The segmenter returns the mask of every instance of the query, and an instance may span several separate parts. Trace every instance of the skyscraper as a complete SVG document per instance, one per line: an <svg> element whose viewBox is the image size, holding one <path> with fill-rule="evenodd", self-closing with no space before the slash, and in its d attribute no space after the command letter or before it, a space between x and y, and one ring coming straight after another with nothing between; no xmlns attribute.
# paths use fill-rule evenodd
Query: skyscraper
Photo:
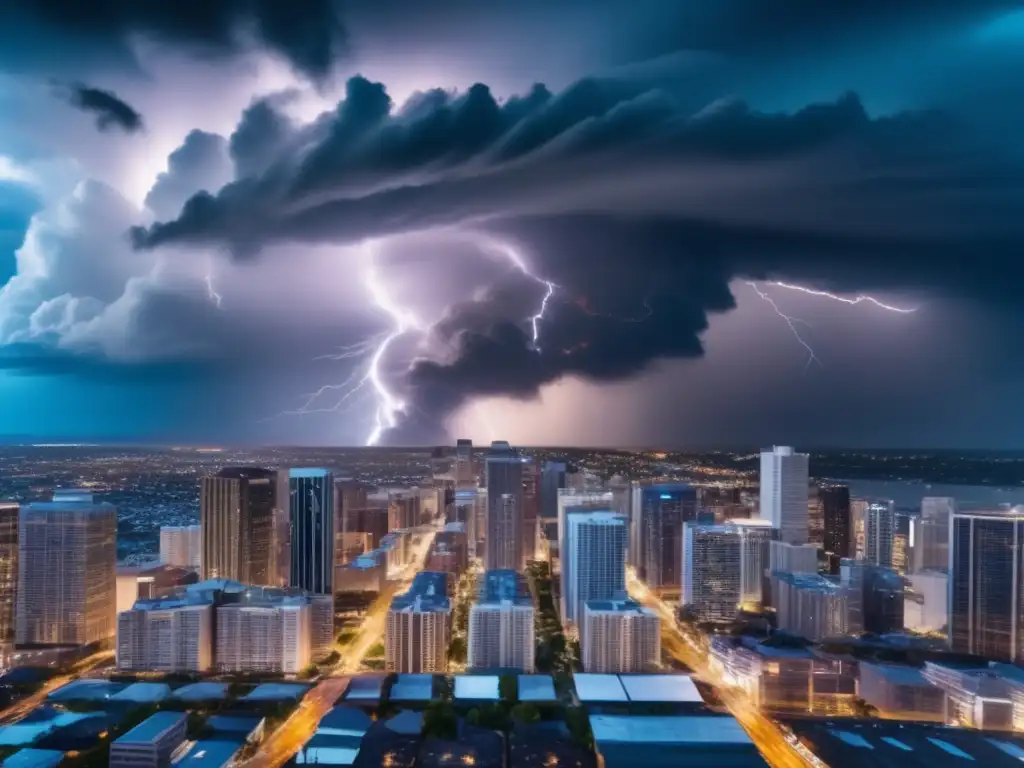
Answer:
<svg viewBox="0 0 1024 768"><path fill-rule="evenodd" d="M773 526L779 529L781 540L787 543L804 544L808 542L808 508L809 458L807 454L795 453L792 447L774 446L771 451L762 451L760 475L760 518L772 521Z"/></svg>
<svg viewBox="0 0 1024 768"><path fill-rule="evenodd" d="M540 513L542 518L549 520L558 518L558 490L566 488L566 466L565 462L546 461L542 468L540 481L541 485L540 496Z"/></svg>
<svg viewBox="0 0 1024 768"><path fill-rule="evenodd" d="M837 574L839 570L839 559L851 557L851 505L849 487L841 485L826 485L818 487L818 497L822 505L824 523L823 548L830 573Z"/></svg>
<svg viewBox="0 0 1024 768"><path fill-rule="evenodd" d="M571 564L569 556L569 520L572 515L597 511L612 512L613 495L607 491L584 492L566 488L558 490L557 499L557 546L559 566L561 605L561 615L566 616L566 598L569 586Z"/></svg>
<svg viewBox="0 0 1024 768"><path fill-rule="evenodd" d="M680 590L683 570L682 561L684 526L689 522L696 522L698 513L697 489L685 484L657 484L642 488L639 526L639 544L637 573L650 589L662 594L674 594Z"/></svg>
<svg viewBox="0 0 1024 768"><path fill-rule="evenodd" d="M368 504L368 486L354 480L336 480L334 488L334 504L335 562L337 566L349 562L350 539L345 538L347 533L365 533L365 531L360 531L356 525L357 510L365 509Z"/></svg>
<svg viewBox="0 0 1024 768"><path fill-rule="evenodd" d="M1021 624L1021 603L1024 589L1024 505L988 510L959 510L952 515L949 593L949 638L951 651L975 654L998 660L1015 662L1024 658L1024 628Z"/></svg>
<svg viewBox="0 0 1024 768"><path fill-rule="evenodd" d="M114 636L116 616L116 509L108 503L95 503L87 492L56 492L53 501L32 503L21 509L19 531L18 581L16 604L15 644L70 645L87 644L107 640Z"/></svg>
<svg viewBox="0 0 1024 768"><path fill-rule="evenodd" d="M473 464L473 442L468 439L458 439L456 446L455 479L457 489L471 489L477 487L476 476Z"/></svg>
<svg viewBox="0 0 1024 768"><path fill-rule="evenodd" d="M19 507L17 503L0 501L0 643L10 643L14 640L15 618L15 608L18 576L19 518Z"/></svg>
<svg viewBox="0 0 1024 768"><path fill-rule="evenodd" d="M447 665L447 656L451 627L451 602L447 595L448 574L423 571L417 574L409 591L393 599L386 617L386 635L385 639L386 667L387 672L414 673L445 672Z"/></svg>
<svg viewBox="0 0 1024 768"><path fill-rule="evenodd" d="M949 569L949 553L950 531L953 516L957 510L956 499L945 497L923 497L921 504L921 516L911 520L910 546L911 552L911 570L915 572L938 568Z"/></svg>
<svg viewBox="0 0 1024 768"><path fill-rule="evenodd" d="M523 489L522 532L522 555L525 561L535 560L539 528L540 486L540 475L538 465L533 461L524 459L522 469Z"/></svg>
<svg viewBox="0 0 1024 768"><path fill-rule="evenodd" d="M889 500L871 501L865 511L865 560L873 564L886 568L891 568L893 564L893 546L896 527L896 515L893 501Z"/></svg>
<svg viewBox="0 0 1024 768"><path fill-rule="evenodd" d="M569 566L566 581L567 590L562 596L563 609L562 621L580 623L583 618L583 605L590 600L622 600L625 595L625 556L627 545L627 532L624 517L611 512L585 512L568 515L568 537L566 562Z"/></svg>
<svg viewBox="0 0 1024 768"><path fill-rule="evenodd" d="M469 619L468 665L471 669L514 669L532 673L534 667L535 639L533 602L520 574L510 570L485 572L478 602L471 605Z"/></svg>
<svg viewBox="0 0 1024 768"><path fill-rule="evenodd" d="M270 585L274 583L273 564L275 537L276 473L272 470L244 467L227 467L214 476L203 478L201 498L202 566L204 579L226 578L247 584Z"/></svg>
<svg viewBox="0 0 1024 768"><path fill-rule="evenodd" d="M900 631L904 628L904 586L902 577L893 569L862 560L844 559L841 563L841 582L847 593L848 618L847 631L854 633L868 632L878 634Z"/></svg>
<svg viewBox="0 0 1024 768"><path fill-rule="evenodd" d="M586 673L640 673L657 667L660 663L660 620L655 612L631 600L592 600L585 603L581 642L582 662Z"/></svg>
<svg viewBox="0 0 1024 768"><path fill-rule="evenodd" d="M504 441L494 441L491 446L486 459L487 512L484 565L487 570L510 569L521 571L525 566L522 545L523 490L523 460L515 449Z"/></svg>
<svg viewBox="0 0 1024 768"><path fill-rule="evenodd" d="M199 570L202 562L202 525L188 525L186 526L161 526L160 531L160 560L163 564Z"/></svg>
<svg viewBox="0 0 1024 768"><path fill-rule="evenodd" d="M726 526L736 531L740 537L740 605L761 605L764 601L763 594L766 574L770 560L770 544L778 534L777 529L773 528L768 521L757 519L739 519L726 522Z"/></svg>
<svg viewBox="0 0 1024 768"><path fill-rule="evenodd" d="M850 520L851 526L850 532L851 539L850 543L851 557L857 559L865 558L866 548L866 521L869 502L863 499L852 499Z"/></svg>
<svg viewBox="0 0 1024 768"><path fill-rule="evenodd" d="M684 525L683 540L681 549L684 566L680 603L695 614L702 621L723 620L727 621L736 618L742 595L742 538L738 528L731 526L702 525L691 522Z"/></svg>
<svg viewBox="0 0 1024 768"><path fill-rule="evenodd" d="M327 469L306 468L289 470L290 509L290 586L300 588L314 594L332 594L334 564L333 505L334 498L332 474Z"/></svg>

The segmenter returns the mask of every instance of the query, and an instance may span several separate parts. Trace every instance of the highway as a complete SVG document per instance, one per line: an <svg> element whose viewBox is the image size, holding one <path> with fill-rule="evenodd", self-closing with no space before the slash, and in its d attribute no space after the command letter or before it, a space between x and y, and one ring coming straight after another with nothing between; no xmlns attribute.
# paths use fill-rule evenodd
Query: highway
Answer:
<svg viewBox="0 0 1024 768"><path fill-rule="evenodd" d="M808 760L800 752L805 751L788 740L775 723L750 704L742 691L725 685L709 670L705 652L695 647L679 629L672 608L649 591L646 586L630 573L628 586L631 597L659 613L661 620L663 648L679 661L689 667L698 677L714 685L724 705L744 728L768 763L775 768L823 768L823 764L816 759Z"/></svg>
<svg viewBox="0 0 1024 768"><path fill-rule="evenodd" d="M113 659L115 654L111 651L103 651L91 655L75 663L67 674L58 675L46 682L40 690L35 693L21 699L0 712L0 725L6 725L21 719L37 707L45 702L47 696L55 690L72 681L96 667Z"/></svg>

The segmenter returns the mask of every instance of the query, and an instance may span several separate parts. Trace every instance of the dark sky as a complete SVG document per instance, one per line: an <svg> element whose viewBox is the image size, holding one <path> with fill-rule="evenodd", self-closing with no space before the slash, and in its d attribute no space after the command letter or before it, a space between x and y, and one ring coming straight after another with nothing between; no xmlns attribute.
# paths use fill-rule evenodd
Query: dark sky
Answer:
<svg viewBox="0 0 1024 768"><path fill-rule="evenodd" d="M1024 281L1024 11L1017 0L679 0L356 1L196 0L24 0L0 8L0 160L0 439L341 444L442 442L457 436L537 443L691 447L753 445L1024 448L1021 286Z"/></svg>

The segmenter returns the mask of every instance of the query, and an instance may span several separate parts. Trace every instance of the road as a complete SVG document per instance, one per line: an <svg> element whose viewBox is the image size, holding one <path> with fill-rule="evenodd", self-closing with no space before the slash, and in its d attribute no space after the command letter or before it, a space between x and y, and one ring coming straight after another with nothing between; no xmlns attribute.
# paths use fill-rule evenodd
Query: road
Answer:
<svg viewBox="0 0 1024 768"><path fill-rule="evenodd" d="M663 647L673 656L692 670L699 677L714 685L724 705L744 728L768 763L775 768L822 768L820 761L811 762L805 758L780 730L776 724L754 707L740 690L726 686L709 669L705 652L695 647L678 628L672 608L650 592L644 584L631 576L629 580L629 592L632 597L658 613L661 619Z"/></svg>
<svg viewBox="0 0 1024 768"><path fill-rule="evenodd" d="M68 673L56 676L45 683L39 691L21 699L0 712L0 725L6 725L21 719L44 702L49 694L103 663L111 661L115 654L111 651L103 651L91 655L75 663Z"/></svg>

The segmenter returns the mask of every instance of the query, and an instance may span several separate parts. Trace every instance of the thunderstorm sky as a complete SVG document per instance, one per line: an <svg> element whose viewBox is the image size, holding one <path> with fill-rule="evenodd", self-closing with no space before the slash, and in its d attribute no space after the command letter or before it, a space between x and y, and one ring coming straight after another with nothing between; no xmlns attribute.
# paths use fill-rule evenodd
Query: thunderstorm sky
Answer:
<svg viewBox="0 0 1024 768"><path fill-rule="evenodd" d="M464 436L534 444L709 447L758 445L1024 448L1024 367L1018 341L1024 333L1024 12L1018 0L633 0L350 1L172 0L13 0L0 6L0 440L422 445Z"/></svg>

